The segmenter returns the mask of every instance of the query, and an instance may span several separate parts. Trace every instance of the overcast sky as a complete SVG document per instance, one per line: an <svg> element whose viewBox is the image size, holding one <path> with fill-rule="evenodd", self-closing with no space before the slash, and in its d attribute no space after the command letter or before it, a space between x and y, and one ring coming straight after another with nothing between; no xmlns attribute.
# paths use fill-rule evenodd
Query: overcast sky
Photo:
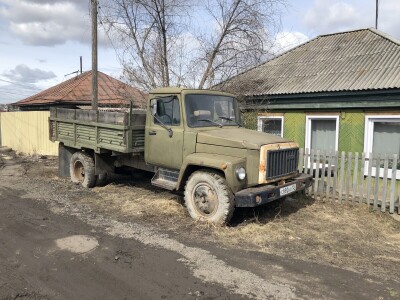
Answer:
<svg viewBox="0 0 400 300"><path fill-rule="evenodd" d="M14 102L34 94L44 89L57 84L72 77L66 75L79 69L79 57L83 56L83 71L91 69L90 26L89 6L90 0L0 0L0 104ZM278 49L289 49L321 34L371 27L375 25L375 0L288 0L289 5L282 19L282 29L277 35ZM379 29L400 40L400 0L380 0ZM107 43L107 39L100 34L99 61L99 70L119 79L121 70L112 47Z"/></svg>

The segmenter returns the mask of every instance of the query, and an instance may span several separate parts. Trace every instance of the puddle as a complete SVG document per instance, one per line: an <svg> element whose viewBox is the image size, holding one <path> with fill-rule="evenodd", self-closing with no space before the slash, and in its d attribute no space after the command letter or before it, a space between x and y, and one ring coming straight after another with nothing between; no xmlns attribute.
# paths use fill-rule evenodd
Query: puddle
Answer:
<svg viewBox="0 0 400 300"><path fill-rule="evenodd" d="M57 246L60 250L66 250L75 253L81 254L86 253L92 251L99 246L99 244L96 238L90 236L82 235L75 235L63 238L62 238L55 240L55 242Z"/></svg>

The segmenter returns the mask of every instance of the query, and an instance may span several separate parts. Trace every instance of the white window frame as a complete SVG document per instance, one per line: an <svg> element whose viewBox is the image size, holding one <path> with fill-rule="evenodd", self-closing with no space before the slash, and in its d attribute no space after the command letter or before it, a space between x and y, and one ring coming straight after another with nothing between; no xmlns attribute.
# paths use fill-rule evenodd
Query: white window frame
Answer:
<svg viewBox="0 0 400 300"><path fill-rule="evenodd" d="M311 124L313 120L334 120L336 121L336 125L335 146L335 151L338 151L339 131L339 115L307 115L306 118L306 125L305 144L305 148L310 150L311 152ZM309 157L308 160L308 167L311 168L311 157ZM316 169L316 163L313 163L312 169ZM318 168L322 168L322 163L320 163ZM324 165L328 167L328 164ZM335 167L334 164L333 167Z"/></svg>
<svg viewBox="0 0 400 300"><path fill-rule="evenodd" d="M263 123L265 120L272 119L280 119L281 121L281 135L279 136L283 137L284 120L284 116L258 116L257 119L257 130L263 132Z"/></svg>
<svg viewBox="0 0 400 300"><path fill-rule="evenodd" d="M375 122L390 122L397 118L396 122L400 122L400 115L367 115L365 118L364 147L365 158L369 158L371 152L373 147L373 131ZM368 175L368 171L369 161L365 161L364 175ZM384 177L384 168L379 168L379 177L382 178ZM376 167L372 167L371 176L375 177L377 173ZM392 178L392 169L388 169L388 178ZM396 179L400 179L400 170L396 170Z"/></svg>
<svg viewBox="0 0 400 300"><path fill-rule="evenodd" d="M336 126L335 147L335 151L338 151L339 131L339 116L337 115L307 115L306 118L306 127L305 144L305 148L307 148L311 150L311 122L314 120L335 120L336 122Z"/></svg>

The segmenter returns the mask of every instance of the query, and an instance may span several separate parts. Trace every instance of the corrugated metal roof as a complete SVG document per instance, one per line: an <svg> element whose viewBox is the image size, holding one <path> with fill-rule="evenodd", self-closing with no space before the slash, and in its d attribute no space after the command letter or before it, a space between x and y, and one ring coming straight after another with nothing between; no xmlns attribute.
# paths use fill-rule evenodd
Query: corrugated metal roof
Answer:
<svg viewBox="0 0 400 300"><path fill-rule="evenodd" d="M373 90L400 88L400 42L379 31L372 29L361 29L353 31L324 35L319 36L307 42L272 59L261 65L236 76L216 86L217 89L247 96L272 95L326 92Z"/></svg>
<svg viewBox="0 0 400 300"><path fill-rule="evenodd" d="M33 106L57 104L90 104L92 97L91 91L92 79L92 71L88 71L39 93L19 101L13 105L20 106ZM108 106L116 106L126 104L131 102L137 107L144 107L146 103L146 94L120 81L101 72L98 72L98 101L99 105Z"/></svg>

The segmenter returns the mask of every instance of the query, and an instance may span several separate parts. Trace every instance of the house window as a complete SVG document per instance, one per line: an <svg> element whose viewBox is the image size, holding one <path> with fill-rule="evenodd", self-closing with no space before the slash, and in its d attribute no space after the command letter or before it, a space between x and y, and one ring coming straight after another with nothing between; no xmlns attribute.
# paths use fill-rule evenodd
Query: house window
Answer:
<svg viewBox="0 0 400 300"><path fill-rule="evenodd" d="M278 136L283 137L283 127L284 117L282 116L259 116L258 119L258 131L260 131Z"/></svg>
<svg viewBox="0 0 400 300"><path fill-rule="evenodd" d="M376 116L367 116L365 123L364 152L368 158L371 152L375 156L379 155L382 159L386 154L391 159L393 154L397 154L400 160L400 116L390 115L382 116L381 114ZM379 176L383 177L383 165L379 165L378 170L376 165L372 165L372 175L375 176L379 170ZM389 159L389 177L391 177L392 167L393 169L392 161ZM400 179L400 170L397 170L395 178ZM365 169L366 175L368 172L368 162ZM398 162L397 169L400 169L400 164Z"/></svg>
<svg viewBox="0 0 400 300"><path fill-rule="evenodd" d="M306 136L305 147L311 149L325 151L338 151L339 121L339 117L334 115L326 115L316 116L306 116Z"/></svg>

